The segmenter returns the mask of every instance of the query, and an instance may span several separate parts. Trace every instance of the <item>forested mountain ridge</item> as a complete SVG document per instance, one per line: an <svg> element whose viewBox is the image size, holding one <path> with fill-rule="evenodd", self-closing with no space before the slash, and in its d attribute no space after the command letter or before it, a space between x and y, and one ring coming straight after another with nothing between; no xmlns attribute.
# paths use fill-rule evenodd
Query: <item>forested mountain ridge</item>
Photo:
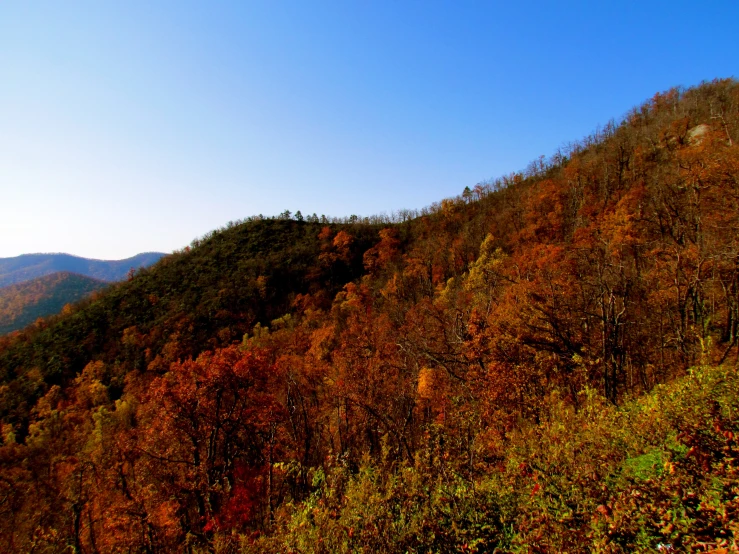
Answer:
<svg viewBox="0 0 739 554"><path fill-rule="evenodd" d="M124 279L131 270L149 266L157 262L165 254L153 252L147 252L122 260L101 260L89 259L62 253L54 254L28 254L7 258L0 258L0 288L58 272L64 272L75 273L103 281L113 282Z"/></svg>
<svg viewBox="0 0 739 554"><path fill-rule="evenodd" d="M23 328L39 318L59 313L65 305L79 301L94 292L105 288L108 284L101 281L77 274L65 272L59 272L0 288L0 335Z"/></svg>
<svg viewBox="0 0 739 554"><path fill-rule="evenodd" d="M0 367L4 381L21 367L38 369L47 383L63 385L79 373L91 359L102 360L117 369L111 381L121 387L127 373L133 369L144 370L148 367L167 367L172 361L195 356L204 350L231 344L259 322L266 323L287 313L298 294L312 293L317 302L330 305L333 295L343 284L359 275L362 267L362 255L377 236L377 230L369 226L353 225L354 234L336 233L317 224L280 219L254 221L225 229L197 242L198 246L166 257L151 269L142 269L131 280L116 284L93 301L82 303L68 314L37 323L12 338L0 338ZM15 410L14 399L23 398L12 393L9 402L0 404L0 410ZM11 380L10 387L21 386L18 380ZM19 414L21 422L28 414Z"/></svg>
<svg viewBox="0 0 739 554"><path fill-rule="evenodd" d="M72 310L0 341L2 444L0 451L0 542L6 550L253 552L523 552L623 552L664 550L703 551L737 548L739 504L737 347L739 318L739 85L731 79L660 93L616 123L521 172L475 187L404 222L327 224L314 221L254 219L217 232Z"/></svg>

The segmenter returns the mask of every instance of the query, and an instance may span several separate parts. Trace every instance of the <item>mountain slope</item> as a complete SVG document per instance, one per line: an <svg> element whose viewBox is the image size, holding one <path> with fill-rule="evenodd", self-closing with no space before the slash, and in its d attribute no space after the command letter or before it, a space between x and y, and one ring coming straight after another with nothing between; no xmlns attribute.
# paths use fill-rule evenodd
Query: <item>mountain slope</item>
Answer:
<svg viewBox="0 0 739 554"><path fill-rule="evenodd" d="M724 80L658 94L614 124L525 170L463 192L399 223L325 225L312 221L254 219L219 231L61 315L1 339L0 548L8 551L74 548L78 551L377 552L616 552L737 549L739 475L736 362L739 353L739 83Z"/></svg>
<svg viewBox="0 0 739 554"><path fill-rule="evenodd" d="M122 373L117 377L121 385L127 370L162 366L183 357L196 356L205 349L223 345L239 339L258 322L265 323L288 312L297 294L315 293L326 304L341 286L361 274L363 253L375 240L378 230L370 226L353 225L353 236L343 235L347 241L340 242L321 235L323 226L313 223L279 220L256 220L213 233L194 248L166 257L150 270L141 270L132 280L116 284L94 301L85 303L69 314L29 328L0 349L0 367L5 379L19 366L39 368L50 383L63 384L80 372L88 361L96 359L119 364Z"/></svg>
<svg viewBox="0 0 739 554"><path fill-rule="evenodd" d="M75 273L103 281L113 282L125 279L130 270L150 266L157 262L165 254L150 252L141 254L122 260L99 260L83 258L66 254L25 254L20 256L8 258L0 258L0 287L2 287L58 272L66 272Z"/></svg>
<svg viewBox="0 0 739 554"><path fill-rule="evenodd" d="M0 288L0 335L25 327L40 317L44 317L59 313L66 304L77 302L94 292L104 289L108 284L98 280L68 272L60 272Z"/></svg>

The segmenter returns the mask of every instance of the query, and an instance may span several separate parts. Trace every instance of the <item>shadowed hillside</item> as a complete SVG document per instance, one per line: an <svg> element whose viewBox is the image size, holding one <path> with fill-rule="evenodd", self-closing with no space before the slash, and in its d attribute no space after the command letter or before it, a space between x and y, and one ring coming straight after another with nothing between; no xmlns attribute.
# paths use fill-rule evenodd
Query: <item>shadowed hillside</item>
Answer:
<svg viewBox="0 0 739 554"><path fill-rule="evenodd" d="M59 272L13 285L0 288L0 335L22 328L32 323L40 317L44 317L59 313L66 304L77 302L94 292L105 288L108 284L88 277L66 272Z"/></svg>

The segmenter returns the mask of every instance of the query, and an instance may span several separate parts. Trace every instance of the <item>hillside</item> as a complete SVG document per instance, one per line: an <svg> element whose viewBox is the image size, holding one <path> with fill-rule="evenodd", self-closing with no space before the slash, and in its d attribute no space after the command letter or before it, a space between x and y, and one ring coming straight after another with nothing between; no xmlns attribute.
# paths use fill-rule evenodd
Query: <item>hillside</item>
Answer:
<svg viewBox="0 0 739 554"><path fill-rule="evenodd" d="M146 552L595 552L726 551L738 548L737 385L739 321L739 83L723 80L658 94L614 123L519 172L466 190L408 218L321 222L314 218L253 218L220 230L67 311L0 340L0 414L3 438L0 454L0 549L9 551Z"/></svg>
<svg viewBox="0 0 739 554"><path fill-rule="evenodd" d="M91 294L108 286L106 283L88 277L66 272L60 272L0 288L0 335L22 328L32 323L37 319L59 313L65 305L79 301Z"/></svg>
<svg viewBox="0 0 739 554"><path fill-rule="evenodd" d="M74 273L102 281L113 282L125 279L131 270L150 266L157 262L165 254L150 252L141 254L122 260L98 260L83 258L66 254L26 254L9 258L0 258L0 288L58 272Z"/></svg>
<svg viewBox="0 0 739 554"><path fill-rule="evenodd" d="M325 305L329 305L334 294L347 282L357 277L362 269L362 254L377 238L377 228L356 226L353 237L340 233L338 242L331 232L323 239L321 224L283 220L257 220L214 233L196 247L167 257L150 270L140 270L135 278L115 285L94 301L84 303L65 316L38 323L7 342L6 348L0 340L0 369L4 381L20 367L39 368L46 382L63 385L80 372L90 360L102 360L120 369L114 380L120 387L130 369L143 370L150 366L165 369L172 361L196 355L206 349L232 344L259 322L266 323L290 311L297 295L311 293ZM16 410L12 398L9 404L0 404L0 410Z"/></svg>

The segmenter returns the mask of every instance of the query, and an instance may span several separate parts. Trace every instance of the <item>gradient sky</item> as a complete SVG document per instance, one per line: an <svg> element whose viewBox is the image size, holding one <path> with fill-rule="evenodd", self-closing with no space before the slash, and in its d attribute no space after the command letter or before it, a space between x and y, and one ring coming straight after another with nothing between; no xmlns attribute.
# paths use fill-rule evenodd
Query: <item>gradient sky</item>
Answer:
<svg viewBox="0 0 739 554"><path fill-rule="evenodd" d="M535 157L552 154L563 143L580 138L658 92L676 85L688 86L719 77L739 76L739 2L626 2L308 1L220 2L150 1L4 1L0 5L0 258L33 252L66 252L87 257L119 259L144 251L171 251L232 220L256 214L274 215L285 210L331 215L368 215L403 208L418 208L460 193L464 187L523 168Z"/></svg>

